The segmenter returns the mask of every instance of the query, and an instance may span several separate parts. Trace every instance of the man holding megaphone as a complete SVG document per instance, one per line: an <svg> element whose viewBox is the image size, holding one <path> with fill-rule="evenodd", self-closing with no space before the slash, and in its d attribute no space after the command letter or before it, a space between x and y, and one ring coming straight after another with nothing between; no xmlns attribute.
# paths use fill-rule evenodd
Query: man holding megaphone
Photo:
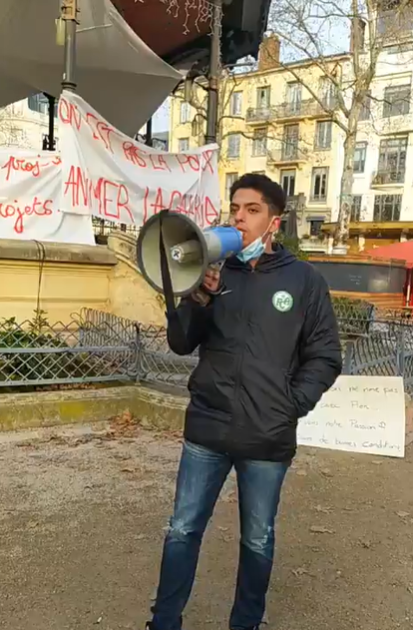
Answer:
<svg viewBox="0 0 413 630"><path fill-rule="evenodd" d="M286 200L282 188L263 174L247 174L234 183L231 192L231 222L242 235L242 251L226 261L222 269L208 269L201 290L183 299L175 312L168 315L168 339L171 350L180 355L190 354L199 347L199 362L189 382L190 400L186 415L185 440L178 476L174 512L165 540L159 585L149 630L181 630L182 615L192 589L203 535L223 485L233 467L237 474L241 528L240 554L235 599L229 625L231 630L256 629L262 623L274 552L274 527L283 481L296 451L296 431L298 420L310 412L335 381L341 370L341 350L338 332L326 282L313 266L297 259L279 244L272 245L272 237L279 227Z"/></svg>

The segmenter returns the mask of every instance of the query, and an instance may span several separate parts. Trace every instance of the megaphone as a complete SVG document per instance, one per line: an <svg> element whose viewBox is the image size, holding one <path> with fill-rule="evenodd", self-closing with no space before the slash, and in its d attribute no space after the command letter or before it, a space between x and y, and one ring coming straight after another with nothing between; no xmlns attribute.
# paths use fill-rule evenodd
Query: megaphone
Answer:
<svg viewBox="0 0 413 630"><path fill-rule="evenodd" d="M243 249L242 234L236 228L228 226L220 226L207 228L202 230L190 219L185 215L174 212L164 211L151 217L141 228L137 244L137 258L138 266L145 280L159 293L164 293L161 260L161 251L160 242L162 229L163 246L168 264L173 294L177 297L185 297L194 291L201 285L208 266L224 260L232 255L236 255Z"/></svg>

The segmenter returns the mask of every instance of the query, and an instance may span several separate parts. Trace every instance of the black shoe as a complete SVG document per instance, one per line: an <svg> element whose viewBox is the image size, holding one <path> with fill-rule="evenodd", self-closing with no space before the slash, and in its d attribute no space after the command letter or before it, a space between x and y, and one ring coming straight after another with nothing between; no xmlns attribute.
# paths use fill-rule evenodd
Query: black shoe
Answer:
<svg viewBox="0 0 413 630"><path fill-rule="evenodd" d="M155 627L152 621L147 621L145 626L145 630L155 630ZM181 627L182 627L183 619L183 617L181 617L180 620ZM258 630L258 628L256 629ZM252 628L251 630L253 630Z"/></svg>

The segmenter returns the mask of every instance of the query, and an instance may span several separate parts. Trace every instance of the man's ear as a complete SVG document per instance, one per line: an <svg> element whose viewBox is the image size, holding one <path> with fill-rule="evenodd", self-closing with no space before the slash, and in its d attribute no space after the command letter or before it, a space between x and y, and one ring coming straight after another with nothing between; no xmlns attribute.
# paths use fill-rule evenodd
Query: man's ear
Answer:
<svg viewBox="0 0 413 630"><path fill-rule="evenodd" d="M272 223L270 227L270 233L273 234L279 231L281 222L281 218L280 216L276 216L275 218L274 216Z"/></svg>

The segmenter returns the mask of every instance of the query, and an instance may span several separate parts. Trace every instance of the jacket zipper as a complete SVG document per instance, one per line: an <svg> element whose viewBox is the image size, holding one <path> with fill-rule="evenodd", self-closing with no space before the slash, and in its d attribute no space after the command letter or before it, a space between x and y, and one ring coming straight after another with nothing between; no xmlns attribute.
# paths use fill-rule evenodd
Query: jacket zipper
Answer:
<svg viewBox="0 0 413 630"><path fill-rule="evenodd" d="M233 425L235 406L236 401L237 401L240 388L242 372L242 368L245 351L246 339L246 329L248 325L248 319L244 320L246 309L244 299L243 306L241 312L241 321L243 322L242 333L243 342L240 351L239 355L237 359L236 372L235 384L234 386L233 409L231 425ZM246 282L248 282L249 278L249 274L255 273L253 268L247 271Z"/></svg>

